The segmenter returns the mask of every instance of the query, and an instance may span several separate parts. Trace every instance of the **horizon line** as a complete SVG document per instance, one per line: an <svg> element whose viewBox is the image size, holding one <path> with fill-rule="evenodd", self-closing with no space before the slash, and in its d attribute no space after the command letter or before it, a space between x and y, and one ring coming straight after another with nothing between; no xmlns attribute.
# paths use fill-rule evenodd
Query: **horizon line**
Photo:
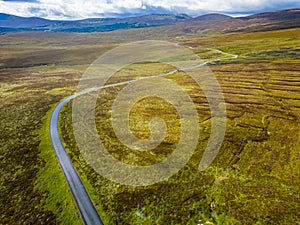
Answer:
<svg viewBox="0 0 300 225"><path fill-rule="evenodd" d="M204 13L200 15L194 16L187 13L159 13L139 14L113 14L117 16L115 17L111 16L88 17L69 19L64 18L62 19L50 19L46 17L32 16L21 16L19 15L2 12L0 12L0 14L4 14L23 18L38 18L47 20L52 21L76 21L92 19L122 19L140 17L152 15L184 15L188 16L192 18L195 18L207 15L216 14L227 16L234 18L245 17L253 15L262 14L260 13L274 12L291 10L295 10L300 9L300 8L286 8L288 9L283 9L268 11L262 11L245 13L237 12L229 13L225 13L212 11ZM117 15L121 15L118 18Z"/></svg>

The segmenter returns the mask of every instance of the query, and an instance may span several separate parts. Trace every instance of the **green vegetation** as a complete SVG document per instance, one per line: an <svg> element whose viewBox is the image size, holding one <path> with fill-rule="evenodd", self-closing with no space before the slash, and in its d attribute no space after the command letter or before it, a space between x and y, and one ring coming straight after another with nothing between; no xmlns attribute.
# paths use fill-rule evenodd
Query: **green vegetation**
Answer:
<svg viewBox="0 0 300 225"><path fill-rule="evenodd" d="M107 224L297 224L300 210L299 152L300 132L299 43L299 28L268 32L214 34L182 36L175 40L180 44L193 47L193 51L204 59L225 58L217 63L212 63L211 68L221 85L225 96L228 116L226 136L220 152L213 165L204 172L198 172L199 162L208 140L210 129L210 112L204 94L191 78L182 72L167 77L185 89L195 103L201 123L199 142L196 151L187 165L167 181L146 187L129 187L114 183L97 174L84 160L77 147L72 130L71 111L71 102L66 106L61 114L60 123L61 134L71 158L106 225ZM80 218L59 166L47 134L47 128L52 105L74 92L78 80L89 64L101 54L122 41L146 38L168 38L163 34L154 34L152 29L142 30L140 34L133 30L108 34L40 34L35 37L32 33L1 35L0 83L1 147L1 224L81 224ZM160 146L151 152L140 153L125 148L116 138L110 123L111 105L122 86L102 90L99 94L96 118L98 132L104 144L115 157L127 163L143 165L152 164L165 158L171 153L179 139L180 125L175 109L169 104L159 98L148 98L137 103L130 115L130 126L136 136L143 138L149 136L148 123L153 116L160 116L167 122L168 135ZM143 76L148 76L170 71L171 67L164 64L149 63L145 64L134 64L120 71L108 83L113 83ZM238 59L229 59L224 55L209 48L240 55Z"/></svg>
<svg viewBox="0 0 300 225"><path fill-rule="evenodd" d="M295 60L300 59L300 49L287 48L283 48L278 50L270 51L263 52L251 53L247 55L246 56L254 60L282 60L291 59Z"/></svg>
<svg viewBox="0 0 300 225"><path fill-rule="evenodd" d="M26 64L20 68L15 68L14 64L2 64L0 71L0 90L1 140L0 144L1 156L1 193L0 197L1 223L6 224L78 224L82 223L62 173L59 167L49 139L48 126L51 106L72 93L76 82L76 78L90 61L86 61L81 65L70 66L66 64L62 66L57 65L45 66L36 65L31 57L36 54L47 53L48 49L37 44L12 43L12 47L6 44L0 52L2 59L24 57ZM70 55L55 55L61 57L70 62L75 59Z"/></svg>
<svg viewBox="0 0 300 225"><path fill-rule="evenodd" d="M261 37L255 40L253 36L251 40L267 52L281 52L280 57L261 58L261 62L252 58L255 53L251 44L246 48L247 41L241 34L239 39L224 45L222 49L236 50L231 53L237 53L238 46L244 46L242 58L211 66L223 89L227 104L228 126L225 140L220 153L213 165L203 173L197 172L197 167L209 136L209 110L203 94L193 81L182 73L168 77L184 87L197 105L201 122L201 133L198 147L189 163L176 175L165 182L142 188L133 188L115 184L98 175L89 165L85 165L84 160L77 149L71 129L71 103L65 110L62 116L62 135L73 159L82 174L86 175L98 196L94 201L101 205L110 219L108 224L194 224L200 221L204 224L275 224L279 222L283 224L295 223L299 215L299 178L299 164L297 160L299 136L299 88L297 55L277 50L278 46L285 46L287 38L281 30L273 33L279 33L276 46ZM178 141L178 120L173 108L159 99L147 99L139 102L131 112L131 129L136 136L144 138L149 135L147 121L158 115L164 119L169 129L168 135L160 146L149 153L140 153L123 147L114 134L110 120L112 104L121 87L105 89L99 93L96 121L99 134L103 143L113 156L127 163L142 165L152 164L168 156ZM113 79L117 82L143 72L144 76L156 74L163 69L163 65L151 64L133 65L119 72ZM197 54L209 59L221 56L209 50L198 50ZM196 46L197 42L207 41L210 45L214 44L213 40L203 38L199 40L195 39L187 45ZM291 34L296 31L287 31L286 34ZM290 40L295 44L296 40Z"/></svg>
<svg viewBox="0 0 300 225"><path fill-rule="evenodd" d="M39 147L41 152L39 156L44 162L45 164L40 170L37 177L36 182L35 189L47 193L47 198L43 200L45 205L45 209L53 212L57 216L56 220L61 223L73 225L78 224L82 224L82 222L74 200L64 176L60 169L60 167L54 151L50 151L53 149L49 134L49 127L52 110L49 110L43 120L43 125L39 132L39 137L41 141Z"/></svg>
<svg viewBox="0 0 300 225"><path fill-rule="evenodd" d="M49 109L48 103L50 104L60 100L56 97L48 97L41 94L41 91L33 87L29 90L23 86L29 87L20 80L19 75L23 73L23 77L28 76L27 83L30 78L28 71L10 70L9 75L5 75L5 71L0 71L3 78L0 82L6 83L5 90L1 89L1 105L0 109L1 117L1 162L1 207L1 222L5 224L20 224L29 223L36 224L49 223L55 220L55 215L49 210L43 208L42 200L47 196L47 191L34 189L35 180L37 176L39 169L44 166L44 161L38 157L40 152L39 147L39 137L36 132L41 127L41 118Z"/></svg>

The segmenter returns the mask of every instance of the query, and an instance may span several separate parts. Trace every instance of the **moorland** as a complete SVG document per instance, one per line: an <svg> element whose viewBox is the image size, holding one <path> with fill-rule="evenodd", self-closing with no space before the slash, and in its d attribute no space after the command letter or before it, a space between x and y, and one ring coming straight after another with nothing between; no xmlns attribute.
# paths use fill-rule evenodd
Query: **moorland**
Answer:
<svg viewBox="0 0 300 225"><path fill-rule="evenodd" d="M98 33L13 32L0 35L0 60L1 170L1 224L83 224L58 163L49 138L49 122L52 110L58 102L74 93L79 80L90 64L102 54L122 43L139 40L166 40L188 47L203 59L224 58L220 61L211 63L210 67L222 87L227 107L227 128L225 138L219 153L213 164L203 172L198 172L198 165L210 134L210 113L207 101L202 91L188 75L181 71L168 77L183 87L191 97L199 114L200 132L199 142L196 151L187 165L167 181L145 187L131 187L117 184L102 177L83 159L77 146L72 129L72 101L65 106L60 118L60 131L63 142L80 176L105 224L299 224L300 182L299 178L300 106L300 42L297 17L274 20L274 14L235 21L194 21L184 24ZM154 116L162 117L171 131L161 145L151 154L139 154L123 147L114 134L110 121L110 112L114 99L123 86L101 90L97 104L96 122L99 135L104 144L115 157L127 163L147 165L154 163L168 156L178 141L179 125L177 113L171 105L159 99L151 98L138 102L131 112L131 128L136 137L147 137L149 133L147 122ZM111 82L137 78L143 72L144 76L153 75L172 70L168 65L157 63L132 64L118 72ZM221 50L226 53L238 55L237 59L227 58L213 49Z"/></svg>

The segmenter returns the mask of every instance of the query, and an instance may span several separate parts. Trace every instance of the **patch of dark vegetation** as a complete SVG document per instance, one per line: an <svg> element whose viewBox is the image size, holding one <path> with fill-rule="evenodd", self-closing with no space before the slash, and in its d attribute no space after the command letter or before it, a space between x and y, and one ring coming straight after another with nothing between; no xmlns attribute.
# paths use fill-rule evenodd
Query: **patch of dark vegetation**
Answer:
<svg viewBox="0 0 300 225"><path fill-rule="evenodd" d="M245 55L248 59L253 60L280 60L284 59L288 60L289 59L293 59L295 60L300 59L300 49L286 48L282 48L282 49L270 51L266 51L254 53L250 53Z"/></svg>
<svg viewBox="0 0 300 225"><path fill-rule="evenodd" d="M63 65L67 66L74 65L90 64L97 58L102 50L95 48L86 48L79 52L78 49L56 49L54 50L50 49L25 53L18 57L14 57L1 60L0 69L15 68L24 68L40 66L53 66ZM87 57L82 57L83 54Z"/></svg>
<svg viewBox="0 0 300 225"><path fill-rule="evenodd" d="M259 127L255 126L256 125L240 124L235 125L240 127L247 128L253 128L257 129L258 128L259 130L258 134L255 136L250 136L246 137L240 141L240 146L237 151L233 152L233 155L231 159L229 160L228 167L234 167L234 166L240 159L240 157L245 148L246 144L249 142L263 142L268 140L269 139L268 128L270 121L268 120L268 116L266 116L265 118L264 116L263 123L264 121L263 127Z"/></svg>
<svg viewBox="0 0 300 225"><path fill-rule="evenodd" d="M300 21L299 18L291 20L279 22L266 24L255 25L249 26L245 28L239 28L227 30L226 29L224 33L241 32L249 33L254 32L259 32L272 31L290 29L295 28L299 28Z"/></svg>
<svg viewBox="0 0 300 225"><path fill-rule="evenodd" d="M23 69L9 68L0 68L0 80L1 84L0 93L1 97L0 102L0 140L1 163L0 174L1 178L0 209L0 223L7 224L58 224L62 223L61 219L45 205L51 189L40 189L36 188L36 182L40 176L40 172L46 165L46 159L40 157L41 152L40 145L41 141L39 131L43 124L42 119L50 109L50 105L56 103L61 99L68 94L67 86L75 86L77 82L73 79L78 73L78 71L74 73L66 72L66 69L62 70L52 67L42 67L34 68L29 66ZM21 49L14 49L9 50L12 56L15 54L19 56ZM38 53L43 58L45 54L35 49L30 49L34 54ZM46 92L64 88L61 92L50 94ZM2 57L8 50L6 48L0 51ZM57 204L57 211L62 210L60 204ZM15 56L16 65L18 60ZM75 211L74 217L78 216ZM50 147L48 151L53 151ZM57 166L58 173L60 168ZM67 189L63 192L66 194Z"/></svg>
<svg viewBox="0 0 300 225"><path fill-rule="evenodd" d="M161 25L152 25L145 23L118 23L110 25L105 25L94 27L87 27L69 28L60 28L51 30L51 31L56 32L71 32L69 33L77 32L82 33L101 32L107 32L116 30L120 30L136 28L142 28L159 26L163 26L163 24Z"/></svg>
<svg viewBox="0 0 300 225"><path fill-rule="evenodd" d="M39 96L39 94L31 95L24 94L21 98L10 101L3 104L0 109L1 118L0 123L1 132L0 135L1 140L0 144L1 154L1 190L0 199L1 205L0 209L1 219L1 223L6 224L56 224L56 218L52 211L45 210L42 201L47 197L47 192L42 193L34 189L35 181L39 168L43 167L44 163L39 157L39 139L35 131L40 128L43 115L50 109L49 104L56 102L58 98L48 98Z"/></svg>

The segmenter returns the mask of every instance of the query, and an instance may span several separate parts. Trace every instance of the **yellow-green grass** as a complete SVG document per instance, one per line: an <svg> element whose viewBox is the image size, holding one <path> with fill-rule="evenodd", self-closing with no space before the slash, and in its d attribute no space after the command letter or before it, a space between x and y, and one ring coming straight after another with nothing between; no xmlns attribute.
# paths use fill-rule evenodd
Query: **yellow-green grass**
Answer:
<svg viewBox="0 0 300 225"><path fill-rule="evenodd" d="M195 52L205 59L220 57L220 54L204 50L208 48L217 48L230 53L239 54L239 58L234 60L224 60L211 66L223 89L227 104L228 122L226 137L218 157L212 166L203 173L198 173L198 165L209 136L210 125L209 112L204 95L194 82L182 73L169 77L182 86L193 98L200 116L201 126L199 144L188 165L168 181L144 188L135 188L119 185L107 180L98 174L85 162L76 146L76 142L72 133L71 104L64 110L60 121L62 134L68 151L96 206L106 224L193 224L201 223L238 224L295 224L299 215L299 145L299 75L299 59L297 55L299 48L299 29L266 32L200 35L176 38L176 42L193 47ZM22 68L12 68L19 65L17 60L0 63L1 83L1 92L2 137L6 142L1 143L4 166L2 192L1 203L7 203L1 207L1 220L5 222L20 223L56 222L53 211L60 222L64 223L74 213L74 220L78 218L78 213L62 211L52 202L59 202L63 205L72 200L50 144L40 155L53 159L54 163L46 164L47 159L41 161L38 156L38 138L30 133L39 127L41 117L49 110L48 106L68 95L74 90L81 75L92 60L114 46L106 47L104 43L137 39L151 38L149 32L144 29L136 36L136 31L116 32L111 34L112 39L104 40L109 36L96 34L90 35L83 34L72 36L65 34L11 34L1 38L1 56L5 59L25 59L21 63ZM108 101L98 107L98 129L106 128L100 132L106 143L119 144L110 131L109 122L110 106L119 88L104 90L99 96ZM132 113L132 128L137 136L144 137L148 134L147 123L140 123L141 118L150 119L149 113L144 106L150 106L155 99L139 102ZM141 69L138 65L134 65L120 77L115 77L108 82L112 83L145 75L158 74L174 69L161 65L148 65L142 68L143 73L136 73ZM57 186L50 186L47 182L56 172L45 174L47 166L56 171L63 188L56 194ZM126 158L119 151L120 160L139 162L141 158L132 154ZM166 104L161 104L162 108L156 112L167 111L172 113L173 108ZM34 192L26 189L31 185L32 179L37 187ZM165 158L171 151L162 145L160 150L166 150ZM146 163L154 162L155 156L149 156ZM175 125L177 121L170 117L170 126ZM39 179L35 182L35 171L39 171ZM176 134L178 127L174 126L172 136ZM23 165L22 158L26 159L29 163ZM176 141L176 138L169 138L169 142ZM39 190L49 191L49 195ZM39 132L42 137L45 130ZM41 149L47 146L41 144ZM96 45L99 40L102 44Z"/></svg>
<svg viewBox="0 0 300 225"><path fill-rule="evenodd" d="M70 191L66 180L64 176L60 167L57 159L50 139L49 128L50 121L51 115L55 106L54 104L52 107L43 118L43 123L42 127L39 131L39 137L41 141L39 147L41 152L39 156L44 160L45 164L40 170L37 177L36 182L35 189L41 192L47 193L47 197L44 203L46 209L52 211L57 217L58 222L62 224L83 224L80 217L75 201Z"/></svg>
<svg viewBox="0 0 300 225"><path fill-rule="evenodd" d="M45 135L49 134L45 124L47 119L42 120L43 117L50 108L50 105L71 94L75 88L78 78L91 62L90 60L78 65L67 64L59 66L54 64L51 57L49 58L48 65L42 65L36 64L31 55L47 53L44 48L37 46L28 48L26 53L12 45L7 44L0 47L5 49L0 52L1 58L5 59L10 58L17 63L19 57L27 59L25 67L20 68L4 63L0 70L1 79L0 81L1 143L0 147L1 153L1 202L1 222L5 224L52 224L62 222L65 224L76 220L82 223L75 208L68 211L74 213L65 219L63 215L67 209L62 208L67 204L67 200L61 197L66 193L68 196L68 186L58 182L66 182L63 180L56 180L53 178L63 178L62 172L55 162L57 162L50 142ZM56 58L64 58L65 62L72 61L72 56L66 57L63 51ZM45 138L40 146L41 138ZM71 208L73 203L68 203ZM21 41L17 44L22 46ZM26 43L22 47L26 48ZM40 155L41 150L44 152ZM28 52L32 52L29 56ZM42 126L44 130L40 130ZM40 156L46 157L45 159Z"/></svg>
<svg viewBox="0 0 300 225"><path fill-rule="evenodd" d="M200 117L201 125L199 143L194 155L186 166L178 173L165 182L142 188L134 188L116 184L107 180L98 174L85 162L76 146L74 137L71 131L71 103L63 113L62 134L74 161L78 161L81 173L86 175L97 196L95 200L102 204L111 224L119 223L130 224L195 224L201 219L202 223L233 224L260 224L275 223L280 220L283 224L296 223L299 209L297 205L299 180L295 177L299 176L299 165L297 161L299 136L299 99L298 73L299 63L290 59L278 61L269 59L259 62L253 61L216 65L211 67L222 87L227 104L228 122L226 135L220 153L214 163L207 171L200 173L197 169L201 156L206 146L210 128L209 111L207 103L201 90L189 77L182 73L178 73L169 77L183 87L194 101ZM160 99L147 99L139 102L131 112L131 129L136 136L144 138L149 134L147 121L158 113L169 123L173 130L160 146L149 154L143 154L128 150L117 140L111 127L110 112L114 100L121 87L100 91L96 116L97 128L102 141L109 151L118 159L128 163L147 165L160 161L169 155L177 140L176 135L179 131L178 122L171 106L163 103L157 104ZM157 70L161 70L162 66L148 64L132 65L119 73L120 77L113 78L114 82L130 78L129 71L131 76L140 75L143 70L147 71L146 75L157 74ZM247 52L253 51L250 45Z"/></svg>
<svg viewBox="0 0 300 225"><path fill-rule="evenodd" d="M265 221L265 223L273 223L279 219L283 220L287 223L296 221L297 209L297 181L298 171L297 157L298 147L295 143L299 141L297 137L290 135L299 132L298 125L281 119L271 118L268 132L272 139L258 142L254 139L259 136L263 126L262 121L265 114L258 114L256 119L251 114L247 117L243 116L228 122L227 136L221 150L221 154L216 162L218 167L212 167L206 172L200 175L197 171L197 162L199 162L199 156L205 146L205 132L202 132L202 141L198 148L198 157L192 158L190 164L182 170L180 174L172 177L169 181L145 188L133 188L121 186L108 181L100 176L87 166L82 173L86 174L98 194L96 198L111 218L111 225L117 221L123 223L143 224L152 223L163 224L192 223L197 221L195 217L209 221L213 221L209 213L208 203L212 202L216 205L214 210L216 215L215 222L222 221L227 225L232 221L242 224L255 222L256 216L259 215L258 221ZM222 180L215 190L211 180L211 176L217 168L228 168L229 172L235 174L233 177L222 174L213 176L216 181L225 175L226 179ZM125 154L123 158L121 152L115 152L125 162L130 162L141 159L133 155ZM277 134L279 127L281 130L283 124L291 129L288 133L281 137ZM115 139L110 136L105 136L111 139L102 138L103 142L108 143L113 150L112 146L116 146ZM292 146L284 146L281 151L279 147L289 136ZM248 143L241 152L239 152L244 138ZM74 141L70 136L64 135L70 141L66 141L69 145ZM102 120L101 127L101 133L105 132L105 125ZM80 153L73 148L74 159ZM208 125L203 124L202 129L207 130ZM182 206L189 199L192 203ZM194 218L185 214L195 213ZM143 160L152 161L147 157L143 157ZM232 163L239 156L240 161ZM272 198L280 192L280 197ZM245 195L242 199L239 194ZM282 189L282 185L288 189ZM277 155L273 156L274 150ZM282 202L277 205L276 201ZM290 176L295 178L289 180ZM132 201L133 205L128 206ZM83 162L81 158L81 168ZM228 201L233 201L229 205Z"/></svg>
<svg viewBox="0 0 300 225"><path fill-rule="evenodd" d="M275 50L286 49L299 49L300 43L299 35L300 29L296 28L297 29L282 30L265 32L243 33L216 34L208 36L202 37L200 36L184 37L179 40L179 43L197 48L201 48L205 47L216 48L229 53L237 54L243 59L245 54L253 53L257 53ZM299 61L299 56L295 59ZM272 58L272 60L276 60L276 58Z"/></svg>
<svg viewBox="0 0 300 225"><path fill-rule="evenodd" d="M104 224L107 224L108 220L106 214L106 213L103 209L101 202L102 201L99 201L98 195L99 193L91 186L90 182L87 178L87 175L82 171L84 171L84 167L87 166L83 158L79 154L78 158L73 157L73 152L69 149L72 149L67 145L63 139L62 138L62 142L65 147L66 150L70 156L73 162L73 164L76 169L76 170L80 175L80 177L87 191L101 218ZM64 114L67 107L63 107L61 113L59 117L59 124L64 124L65 122ZM64 131L60 125L59 127L59 131L61 136L62 136Z"/></svg>

